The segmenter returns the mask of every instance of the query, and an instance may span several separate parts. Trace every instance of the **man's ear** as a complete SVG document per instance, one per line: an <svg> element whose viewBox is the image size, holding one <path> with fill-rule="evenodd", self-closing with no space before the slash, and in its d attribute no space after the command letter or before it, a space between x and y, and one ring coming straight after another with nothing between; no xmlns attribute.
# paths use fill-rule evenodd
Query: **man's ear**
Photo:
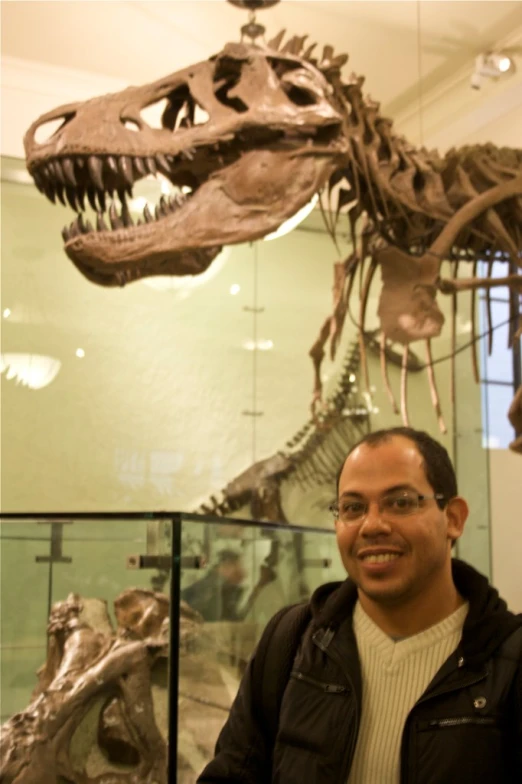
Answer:
<svg viewBox="0 0 522 784"><path fill-rule="evenodd" d="M469 508L467 503L461 496L456 496L449 501L446 507L447 529L448 538L454 543L460 538L464 530L465 524L469 514Z"/></svg>

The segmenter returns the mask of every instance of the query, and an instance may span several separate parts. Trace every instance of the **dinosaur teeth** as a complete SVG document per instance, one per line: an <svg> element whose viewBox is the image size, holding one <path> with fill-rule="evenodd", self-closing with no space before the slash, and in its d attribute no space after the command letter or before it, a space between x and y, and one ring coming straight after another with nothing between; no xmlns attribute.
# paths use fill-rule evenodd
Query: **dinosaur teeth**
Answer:
<svg viewBox="0 0 522 784"><path fill-rule="evenodd" d="M45 196L46 195L52 203L55 203L55 187L52 181L47 181L44 187Z"/></svg>
<svg viewBox="0 0 522 784"><path fill-rule="evenodd" d="M40 170L35 170L32 174L33 179L38 190L42 193L44 193L44 181L43 176Z"/></svg>
<svg viewBox="0 0 522 784"><path fill-rule="evenodd" d="M63 205L63 206L67 206L64 195L64 188L63 184L57 182L56 187L56 194L58 198Z"/></svg>
<svg viewBox="0 0 522 784"><path fill-rule="evenodd" d="M150 211L148 204L146 204L143 210L143 215L146 223L151 223L154 219Z"/></svg>
<svg viewBox="0 0 522 784"><path fill-rule="evenodd" d="M52 162L52 170L55 177L62 185L66 185L66 179L60 161L57 159Z"/></svg>
<svg viewBox="0 0 522 784"><path fill-rule="evenodd" d="M170 209L169 211L169 206L167 201L164 195L162 195L160 199L159 207L159 211L161 215L165 217L168 216Z"/></svg>
<svg viewBox="0 0 522 784"><path fill-rule="evenodd" d="M94 189L92 188L87 188L87 197L90 205L95 212L97 211L98 207L96 200L96 193Z"/></svg>
<svg viewBox="0 0 522 784"><path fill-rule="evenodd" d="M69 204L75 212L77 211L76 196L76 192L74 188L70 186L66 186L65 191L66 197Z"/></svg>
<svg viewBox="0 0 522 784"><path fill-rule="evenodd" d="M155 159L152 157L148 157L144 159L145 166L150 174L155 175L157 172L157 168Z"/></svg>
<svg viewBox="0 0 522 784"><path fill-rule="evenodd" d="M124 227L123 221L118 216L115 202L113 201L110 206L109 211L109 217L112 229L119 229Z"/></svg>
<svg viewBox="0 0 522 784"><path fill-rule="evenodd" d="M122 204L121 217L123 221L123 225L126 227L130 227L134 226L134 224L126 200Z"/></svg>
<svg viewBox="0 0 522 784"><path fill-rule="evenodd" d="M118 159L119 172L124 179L126 183L129 187L132 187L134 181L132 171L132 161L130 157L124 156L120 156Z"/></svg>
<svg viewBox="0 0 522 784"><path fill-rule="evenodd" d="M118 172L118 167L116 159L112 156L108 155L106 159L106 164L109 169L113 174L118 175L119 171Z"/></svg>
<svg viewBox="0 0 522 784"><path fill-rule="evenodd" d="M171 171L170 165L166 157L163 154L159 153L155 156L156 163L159 170L168 176Z"/></svg>
<svg viewBox="0 0 522 784"><path fill-rule="evenodd" d="M95 185L97 189L103 191L104 187L102 172L103 170L103 164L101 159L95 155L90 155L87 160L87 165L90 176Z"/></svg>
<svg viewBox="0 0 522 784"><path fill-rule="evenodd" d="M145 166L143 159L138 157L133 158L133 164L136 171L139 177L145 177L148 172Z"/></svg>
<svg viewBox="0 0 522 784"><path fill-rule="evenodd" d="M98 232L107 231L108 229L103 219L103 216L101 212L97 213L96 225L96 229Z"/></svg>
<svg viewBox="0 0 522 784"><path fill-rule="evenodd" d="M61 162L61 167L67 184L67 181L71 187L76 187L77 182L74 169L74 165L73 161L69 158L63 158Z"/></svg>
<svg viewBox="0 0 522 784"><path fill-rule="evenodd" d="M76 189L76 199L77 203L81 209L81 210L85 210L85 202L84 204L85 196L85 189L82 185Z"/></svg>

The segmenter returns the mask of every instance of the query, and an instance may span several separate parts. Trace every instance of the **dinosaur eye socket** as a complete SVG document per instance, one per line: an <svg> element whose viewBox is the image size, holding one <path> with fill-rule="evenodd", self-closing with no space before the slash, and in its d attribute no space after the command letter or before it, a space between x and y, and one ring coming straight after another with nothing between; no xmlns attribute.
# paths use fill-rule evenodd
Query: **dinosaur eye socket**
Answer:
<svg viewBox="0 0 522 784"><path fill-rule="evenodd" d="M282 87L286 94L291 101L298 106L305 106L314 105L316 102L316 96L311 92L302 87L286 83L282 83Z"/></svg>

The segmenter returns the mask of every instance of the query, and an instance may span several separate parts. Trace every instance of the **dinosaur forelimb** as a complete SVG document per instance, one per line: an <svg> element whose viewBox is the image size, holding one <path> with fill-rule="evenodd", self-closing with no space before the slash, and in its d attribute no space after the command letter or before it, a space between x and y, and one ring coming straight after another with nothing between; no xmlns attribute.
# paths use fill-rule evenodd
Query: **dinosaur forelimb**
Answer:
<svg viewBox="0 0 522 784"><path fill-rule="evenodd" d="M511 289L522 293L522 275L512 274L501 278L486 278L474 277L466 279L440 279L437 284L437 288L444 294L448 295L465 291L470 291L480 289L489 289L494 287L507 286Z"/></svg>

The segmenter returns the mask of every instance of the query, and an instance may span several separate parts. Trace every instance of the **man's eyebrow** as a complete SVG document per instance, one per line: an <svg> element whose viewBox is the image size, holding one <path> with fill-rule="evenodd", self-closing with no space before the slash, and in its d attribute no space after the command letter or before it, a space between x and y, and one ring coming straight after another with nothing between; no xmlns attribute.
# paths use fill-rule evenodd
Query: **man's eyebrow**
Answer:
<svg viewBox="0 0 522 784"><path fill-rule="evenodd" d="M395 492L409 490L413 490L414 492L418 492L417 488L412 485L407 483L400 484L394 485L385 489L382 494L383 496ZM356 491L344 491L340 496L340 498L350 497L361 498L365 498L364 495Z"/></svg>

